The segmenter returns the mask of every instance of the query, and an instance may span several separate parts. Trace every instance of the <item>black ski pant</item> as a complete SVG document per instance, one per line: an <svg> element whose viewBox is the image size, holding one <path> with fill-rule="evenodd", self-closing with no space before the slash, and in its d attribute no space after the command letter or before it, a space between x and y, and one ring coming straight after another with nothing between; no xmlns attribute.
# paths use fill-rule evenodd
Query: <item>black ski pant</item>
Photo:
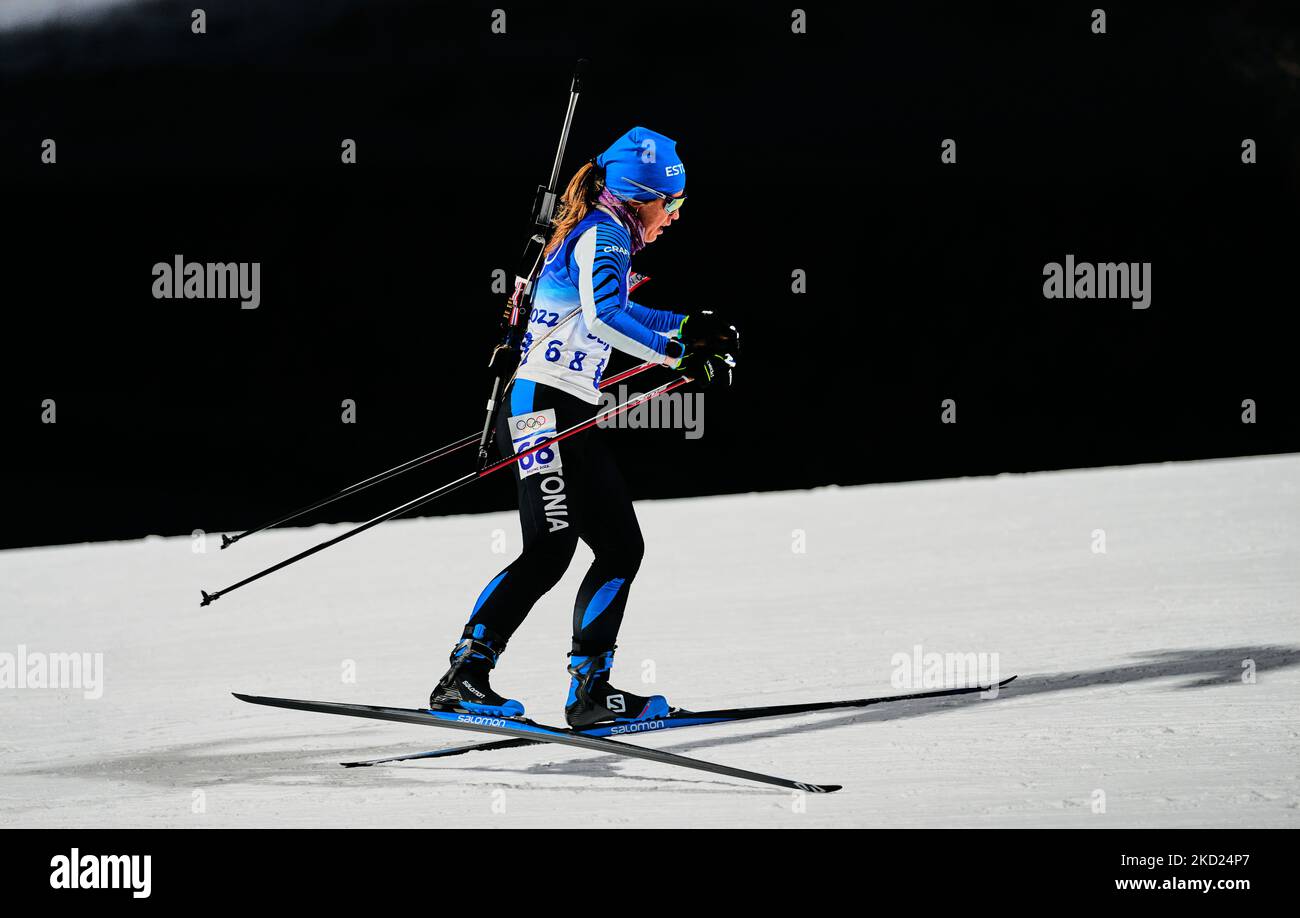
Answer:
<svg viewBox="0 0 1300 918"><path fill-rule="evenodd" d="M580 587L574 607L572 652L588 657L614 649L630 587L642 560L644 543L627 488L599 427L594 427L558 443L560 469L521 476L522 461L511 467L516 480L522 535L522 552L482 590L467 626L467 634L479 625L508 641L536 602L559 581L569 566L579 537L591 548L595 557ZM526 420L510 425L510 418L548 409L555 411L557 432L594 416L599 408L558 389L529 381L516 380L505 393L496 429L496 442L503 457L515 454L515 438L527 435ZM533 455L545 460L544 451Z"/></svg>

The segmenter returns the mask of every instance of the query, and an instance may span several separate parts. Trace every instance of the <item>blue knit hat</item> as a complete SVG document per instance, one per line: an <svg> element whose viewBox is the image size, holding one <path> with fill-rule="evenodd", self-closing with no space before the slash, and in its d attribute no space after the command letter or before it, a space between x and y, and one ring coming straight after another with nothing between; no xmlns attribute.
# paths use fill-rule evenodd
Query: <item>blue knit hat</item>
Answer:
<svg viewBox="0 0 1300 918"><path fill-rule="evenodd" d="M642 201L654 199L655 195L631 183L629 179L670 196L676 196L685 189L685 169L677 153L675 141L654 131L639 126L633 128L617 140L594 161L606 170L605 187L621 197Z"/></svg>

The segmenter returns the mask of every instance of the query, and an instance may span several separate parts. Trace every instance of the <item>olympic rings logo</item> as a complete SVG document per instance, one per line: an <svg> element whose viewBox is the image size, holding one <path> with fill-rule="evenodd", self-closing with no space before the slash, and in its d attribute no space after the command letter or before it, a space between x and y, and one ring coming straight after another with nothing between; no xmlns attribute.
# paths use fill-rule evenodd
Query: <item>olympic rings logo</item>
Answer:
<svg viewBox="0 0 1300 918"><path fill-rule="evenodd" d="M517 421L515 425L517 430L532 430L547 424L549 419L544 415L538 415L538 416Z"/></svg>

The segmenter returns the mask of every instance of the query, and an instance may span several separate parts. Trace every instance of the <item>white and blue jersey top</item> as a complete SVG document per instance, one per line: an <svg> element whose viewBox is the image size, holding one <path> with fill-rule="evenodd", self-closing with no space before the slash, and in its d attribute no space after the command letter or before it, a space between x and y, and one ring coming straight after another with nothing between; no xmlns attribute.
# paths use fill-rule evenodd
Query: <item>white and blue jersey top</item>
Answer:
<svg viewBox="0 0 1300 918"><path fill-rule="evenodd" d="M642 361L661 361L668 355L670 336L679 329L684 315L643 307L628 300L628 280L631 253L629 233L610 212L598 207L577 224L557 249L548 255L536 284L527 331L520 348L524 356L517 377L558 388L594 405L599 401L599 382L609 362L611 346ZM581 310L573 318L561 323L573 310Z"/></svg>

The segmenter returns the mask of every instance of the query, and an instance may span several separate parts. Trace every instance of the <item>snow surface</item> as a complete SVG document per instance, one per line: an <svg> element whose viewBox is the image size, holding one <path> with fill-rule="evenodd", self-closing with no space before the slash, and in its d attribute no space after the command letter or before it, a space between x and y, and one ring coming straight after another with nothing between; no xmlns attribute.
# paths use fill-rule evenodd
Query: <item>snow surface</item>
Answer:
<svg viewBox="0 0 1300 918"><path fill-rule="evenodd" d="M0 824L12 826L1236 826L1300 825L1300 508L1298 455L660 502L637 505L649 548L625 620L615 681L640 691L643 661L653 661L655 688L680 705L699 708L888 695L897 652L997 652L1003 674L1021 677L995 701L971 696L635 737L632 742L791 778L846 785L838 795L808 796L665 765L558 747L532 747L365 769L340 769L338 760L474 742L473 734L251 706L231 698L229 691L405 706L422 704L477 593L518 548L513 513L392 522L199 609L198 588L219 588L341 530L340 526L264 533L226 551L197 552L182 538L0 552L0 652L103 652L106 671L104 697L87 701L78 690L0 689ZM582 547L571 571L518 632L493 680L543 722L561 722L571 602L589 555ZM793 552L795 529L806 532L806 553ZM1255 682L1242 681L1245 659L1254 660ZM1106 553L1094 552L1095 530L1104 530ZM355 682L343 681L345 660L355 663Z"/></svg>
<svg viewBox="0 0 1300 918"><path fill-rule="evenodd" d="M65 25L85 23L111 9L132 5L132 0L3 0L0 4L0 30L45 24L53 20Z"/></svg>

